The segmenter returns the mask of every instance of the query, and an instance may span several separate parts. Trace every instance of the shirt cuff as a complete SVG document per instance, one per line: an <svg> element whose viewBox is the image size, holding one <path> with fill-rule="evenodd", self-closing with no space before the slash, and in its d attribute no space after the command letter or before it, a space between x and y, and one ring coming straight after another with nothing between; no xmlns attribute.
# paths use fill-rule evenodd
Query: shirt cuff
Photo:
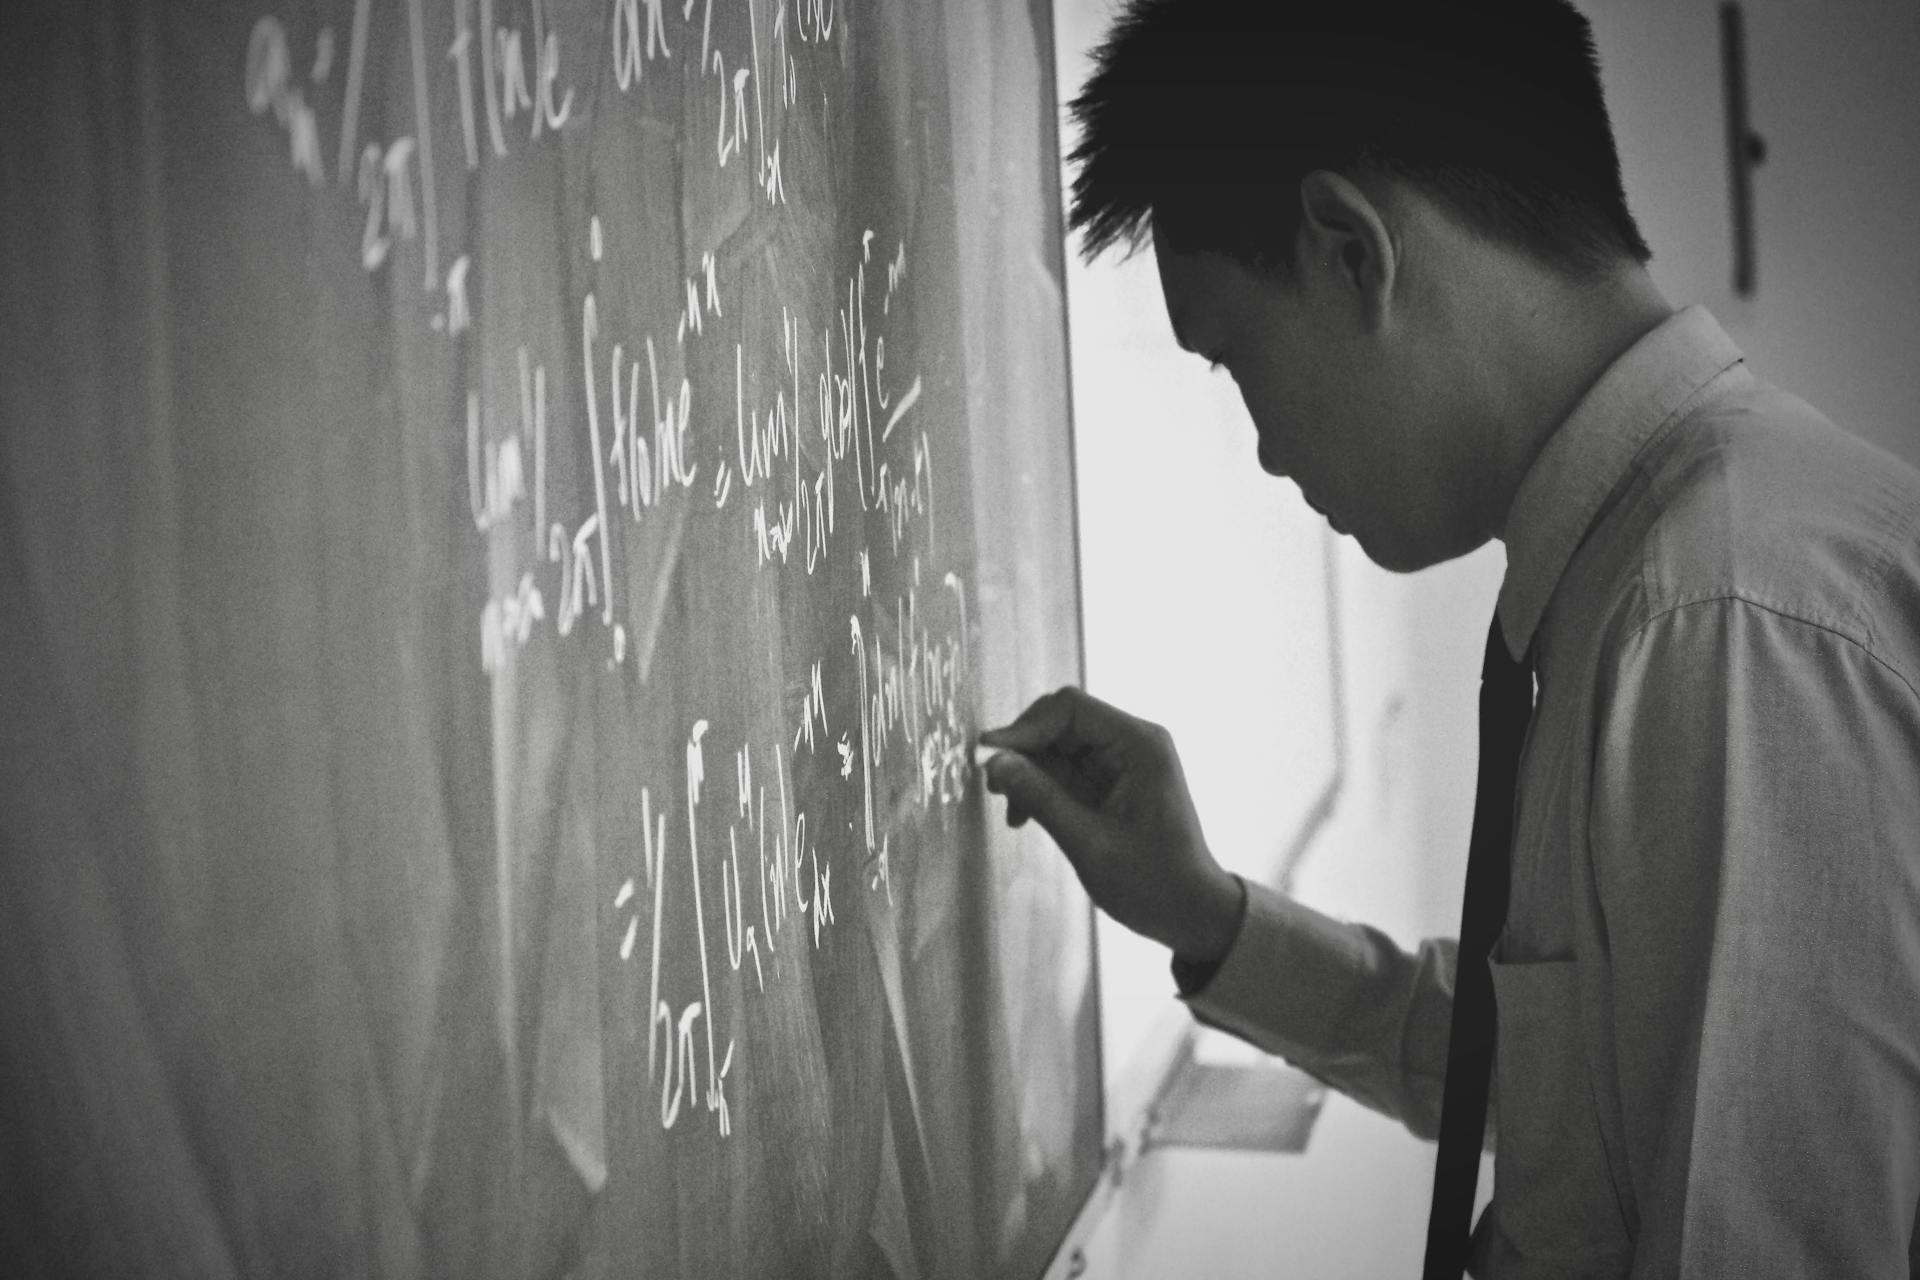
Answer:
<svg viewBox="0 0 1920 1280"><path fill-rule="evenodd" d="M1246 882L1241 924L1231 949L1216 966L1175 965L1174 974L1181 995L1198 1018L1283 1057L1312 1061L1321 1047L1336 1044L1351 1033L1351 999L1356 977L1374 966L1358 929L1295 901L1291 896L1263 885Z"/></svg>
<svg viewBox="0 0 1920 1280"><path fill-rule="evenodd" d="M1183 999L1189 998L1208 985L1225 961L1225 956L1211 961L1199 961L1184 959L1176 953L1171 959L1171 971L1179 996ZM1235 924L1233 941L1229 943L1228 955L1236 944L1245 920L1249 895L1247 885L1243 878L1235 874L1233 878L1239 886L1239 905Z"/></svg>

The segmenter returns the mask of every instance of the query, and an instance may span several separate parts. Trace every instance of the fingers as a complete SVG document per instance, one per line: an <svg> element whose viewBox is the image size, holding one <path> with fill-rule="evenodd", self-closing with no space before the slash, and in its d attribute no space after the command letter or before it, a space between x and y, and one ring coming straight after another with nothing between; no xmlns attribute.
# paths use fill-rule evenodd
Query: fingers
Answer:
<svg viewBox="0 0 1920 1280"><path fill-rule="evenodd" d="M978 739L985 746L1015 750L1034 757L1049 752L1073 753L1111 749L1141 732L1146 724L1075 687L1067 686L1034 700L1009 726L982 731Z"/></svg>
<svg viewBox="0 0 1920 1280"><path fill-rule="evenodd" d="M1006 750L990 759L985 767L987 789L1007 797L1009 822L1017 826L1028 817L1038 821L1072 861L1077 862L1082 844L1090 838L1089 827L1093 818L1092 811L1075 798L1046 770L1016 751Z"/></svg>
<svg viewBox="0 0 1920 1280"><path fill-rule="evenodd" d="M1034 754L1051 748L1072 718L1065 702L1069 690L1063 689L1036 699L1008 726L981 731L978 739L982 745Z"/></svg>
<svg viewBox="0 0 1920 1280"><path fill-rule="evenodd" d="M1023 756L1043 772L1056 786L1082 805L1097 808L1105 789L1095 780L1088 778L1077 766L1074 758L1054 752ZM1032 815L1009 796L1007 819L1009 826L1018 827L1023 825ZM991 774L988 773L989 786L991 790Z"/></svg>

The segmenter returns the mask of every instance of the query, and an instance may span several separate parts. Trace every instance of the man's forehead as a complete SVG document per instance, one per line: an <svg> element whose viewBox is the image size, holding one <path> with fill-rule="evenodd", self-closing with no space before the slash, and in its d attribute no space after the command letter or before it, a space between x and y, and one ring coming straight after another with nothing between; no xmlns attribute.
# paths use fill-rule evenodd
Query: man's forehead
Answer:
<svg viewBox="0 0 1920 1280"><path fill-rule="evenodd" d="M1188 336L1190 332L1190 307L1169 292L1165 297L1172 333L1177 346L1185 350L1191 351L1195 349L1193 340Z"/></svg>
<svg viewBox="0 0 1920 1280"><path fill-rule="evenodd" d="M1154 249L1163 299L1176 343L1185 350L1198 350L1204 339L1204 332L1209 326L1209 315L1218 304L1221 280L1209 278L1206 260L1202 255L1173 252L1156 235Z"/></svg>

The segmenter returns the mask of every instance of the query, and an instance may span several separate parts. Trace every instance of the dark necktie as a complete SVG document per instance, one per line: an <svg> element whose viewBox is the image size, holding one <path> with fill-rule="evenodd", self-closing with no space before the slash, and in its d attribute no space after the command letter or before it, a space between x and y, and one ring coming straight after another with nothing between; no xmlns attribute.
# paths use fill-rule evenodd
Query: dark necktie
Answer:
<svg viewBox="0 0 1920 1280"><path fill-rule="evenodd" d="M1460 1280L1466 1263L1495 1042L1495 1003L1488 957L1505 921L1509 890L1515 790L1519 760L1534 700L1531 662L1510 659L1497 614L1490 628L1483 664L1480 700L1480 758L1458 951L1458 962L1423 1280Z"/></svg>

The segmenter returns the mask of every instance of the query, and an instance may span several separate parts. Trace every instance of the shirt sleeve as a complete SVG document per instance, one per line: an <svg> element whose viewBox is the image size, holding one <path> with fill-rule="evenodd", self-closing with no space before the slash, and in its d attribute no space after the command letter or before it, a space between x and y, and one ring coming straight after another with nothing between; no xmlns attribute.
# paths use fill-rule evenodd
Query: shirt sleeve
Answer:
<svg viewBox="0 0 1920 1280"><path fill-rule="evenodd" d="M1400 1120L1417 1135L1431 1140L1438 1132L1455 971L1456 945L1452 940L1428 940L1410 954L1377 929L1338 921L1273 889L1249 882L1241 927L1232 948L1203 985L1190 990L1194 974L1175 974L1196 1017L1282 1058L1369 1107Z"/></svg>
<svg viewBox="0 0 1920 1280"><path fill-rule="evenodd" d="M1906 680L1849 637L1742 600L1696 601L1656 617L1630 636L1602 703L1589 834L1594 883L1605 935L1614 1072L1625 1150L1609 1152L1636 1239L1634 1276L1906 1276L1920 1181L1920 705Z"/></svg>

